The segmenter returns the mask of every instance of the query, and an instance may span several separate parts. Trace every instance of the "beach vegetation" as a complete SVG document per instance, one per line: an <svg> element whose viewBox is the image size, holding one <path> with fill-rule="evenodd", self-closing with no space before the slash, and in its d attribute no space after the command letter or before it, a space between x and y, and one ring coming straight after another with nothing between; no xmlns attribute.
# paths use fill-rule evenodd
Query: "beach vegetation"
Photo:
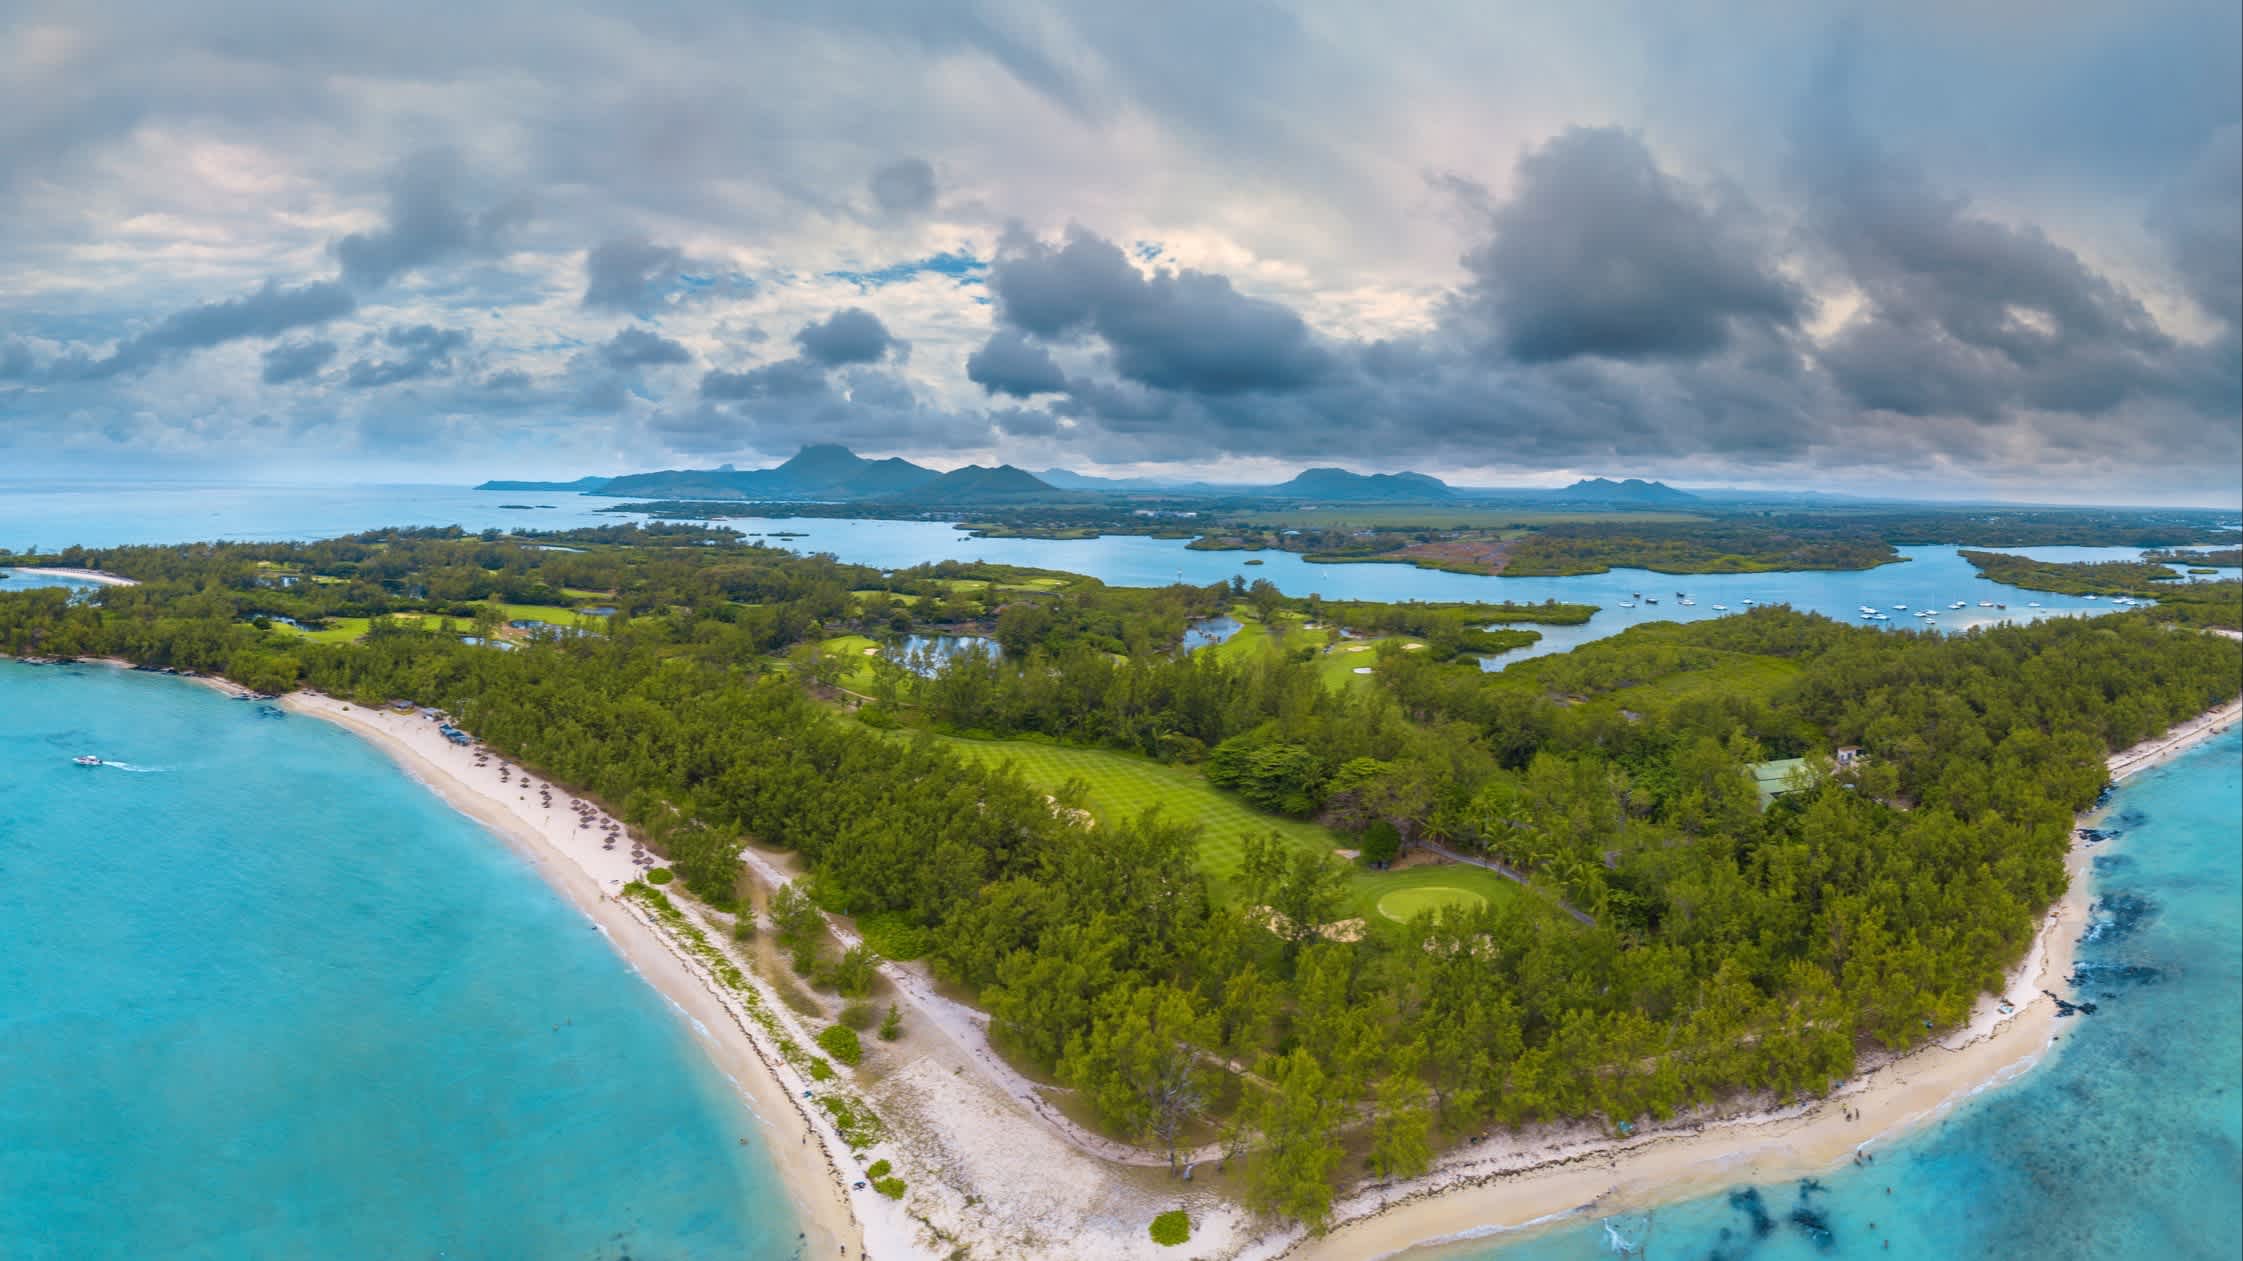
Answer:
<svg viewBox="0 0 2243 1261"><path fill-rule="evenodd" d="M870 993L877 974L878 954L862 943L849 948L836 962L831 971L831 985L839 994L849 998L861 998Z"/></svg>
<svg viewBox="0 0 2243 1261"><path fill-rule="evenodd" d="M845 1065L855 1067L862 1059L862 1046L857 1030L845 1024L834 1024L820 1031L816 1037L817 1044L835 1060Z"/></svg>
<svg viewBox="0 0 2243 1261"><path fill-rule="evenodd" d="M673 874L668 868L656 867L648 870L643 878L651 885L660 886L669 884L674 878Z"/></svg>
<svg viewBox="0 0 2243 1261"><path fill-rule="evenodd" d="M1153 1218L1149 1227L1150 1237L1155 1243L1165 1247L1179 1246L1191 1238L1191 1223L1187 1211L1180 1208L1162 1212Z"/></svg>
<svg viewBox="0 0 2243 1261"><path fill-rule="evenodd" d="M877 1179L889 1175L892 1171L892 1164L888 1159L883 1158L874 1162L865 1169L866 1176L871 1179Z"/></svg>
<svg viewBox="0 0 2243 1261"><path fill-rule="evenodd" d="M902 1036L902 1023L899 1007L891 1002L878 1028L878 1034L884 1041L895 1041Z"/></svg>
<svg viewBox="0 0 2243 1261"><path fill-rule="evenodd" d="M906 1194L907 1183L902 1179L891 1176L872 1180L873 1189L883 1196L892 1200L900 1200Z"/></svg>
<svg viewBox="0 0 2243 1261"><path fill-rule="evenodd" d="M845 1004L839 1018L843 1025L860 1032L871 1028L877 1019L874 1006L869 1002L858 1000Z"/></svg>

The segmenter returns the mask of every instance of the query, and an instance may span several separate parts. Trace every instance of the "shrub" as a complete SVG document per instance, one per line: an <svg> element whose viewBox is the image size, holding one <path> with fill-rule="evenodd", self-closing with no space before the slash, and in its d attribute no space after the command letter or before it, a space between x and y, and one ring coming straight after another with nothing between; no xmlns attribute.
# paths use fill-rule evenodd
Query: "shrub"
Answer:
<svg viewBox="0 0 2243 1261"><path fill-rule="evenodd" d="M823 1059L813 1058L810 1062L808 1072L812 1080L822 1082L832 1079L835 1075L834 1071L829 1063Z"/></svg>
<svg viewBox="0 0 2243 1261"><path fill-rule="evenodd" d="M847 951L833 969L833 985L841 994L851 997L861 997L869 993L876 975L877 956L865 945L860 944Z"/></svg>
<svg viewBox="0 0 2243 1261"><path fill-rule="evenodd" d="M816 1037L817 1044L836 1060L847 1065L854 1066L860 1062L862 1054L861 1042L856 1031L848 1026L838 1024L826 1027Z"/></svg>
<svg viewBox="0 0 2243 1261"><path fill-rule="evenodd" d="M758 933L756 919L752 911L744 909L737 917L731 933L735 941L745 942L753 940Z"/></svg>
<svg viewBox="0 0 2243 1261"><path fill-rule="evenodd" d="M1382 865L1390 862L1397 856L1400 846L1400 835L1393 823L1385 819L1377 819L1362 834L1360 844L1361 855L1365 861L1374 865Z"/></svg>
<svg viewBox="0 0 2243 1261"><path fill-rule="evenodd" d="M671 882L674 874L667 868L657 867L651 869L647 872L646 879L648 883L658 886L665 885Z"/></svg>
<svg viewBox="0 0 2243 1261"><path fill-rule="evenodd" d="M814 944L803 944L795 947L791 952L789 958L791 967L796 974L817 983L822 979L818 974L824 970L819 952Z"/></svg>
<svg viewBox="0 0 2243 1261"><path fill-rule="evenodd" d="M874 1007L867 1001L853 1001L846 1004L840 1016L841 1023L854 1030L861 1032L871 1027L874 1022Z"/></svg>
<svg viewBox="0 0 2243 1261"><path fill-rule="evenodd" d="M891 1004L879 1027L878 1033L883 1040L894 1041L902 1035L900 1013L896 1005Z"/></svg>
<svg viewBox="0 0 2243 1261"><path fill-rule="evenodd" d="M893 1171L891 1162L885 1158L875 1162L866 1169L867 1178L878 1179L886 1176Z"/></svg>
<svg viewBox="0 0 2243 1261"><path fill-rule="evenodd" d="M906 1183L900 1178L889 1177L873 1180L873 1188L885 1197L895 1200L900 1200L906 1192Z"/></svg>
<svg viewBox="0 0 2243 1261"><path fill-rule="evenodd" d="M1189 1217L1185 1210L1177 1209L1162 1213L1155 1217L1149 1227L1151 1238L1158 1244L1164 1246L1180 1245L1189 1239L1191 1231Z"/></svg>
<svg viewBox="0 0 2243 1261"><path fill-rule="evenodd" d="M906 913L891 911L870 912L857 918L857 927L864 941L881 957L896 960L913 960L925 956L931 948L931 933L926 928L913 924Z"/></svg>

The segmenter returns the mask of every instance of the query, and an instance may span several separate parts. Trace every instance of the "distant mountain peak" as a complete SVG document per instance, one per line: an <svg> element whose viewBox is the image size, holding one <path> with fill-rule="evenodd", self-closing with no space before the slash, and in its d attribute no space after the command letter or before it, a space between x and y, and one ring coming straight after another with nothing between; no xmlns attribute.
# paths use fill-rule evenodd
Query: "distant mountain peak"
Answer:
<svg viewBox="0 0 2243 1261"><path fill-rule="evenodd" d="M1557 493L1562 497L1613 503L1680 503L1693 502L1699 497L1658 482L1633 477L1617 481L1602 477L1580 479Z"/></svg>
<svg viewBox="0 0 2243 1261"><path fill-rule="evenodd" d="M1451 498L1455 492L1441 479L1414 472L1360 474L1336 467L1315 467L1304 470L1289 481L1271 489L1272 494L1291 497L1342 500L1378 499L1415 500Z"/></svg>

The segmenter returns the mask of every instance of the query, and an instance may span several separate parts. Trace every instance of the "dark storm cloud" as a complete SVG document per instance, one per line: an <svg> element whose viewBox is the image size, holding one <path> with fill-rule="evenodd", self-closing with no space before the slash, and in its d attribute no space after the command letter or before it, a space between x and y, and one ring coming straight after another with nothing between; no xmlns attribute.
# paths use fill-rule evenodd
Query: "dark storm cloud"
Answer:
<svg viewBox="0 0 2243 1261"><path fill-rule="evenodd" d="M266 350L262 357L261 381L269 385L285 384L313 377L338 353L338 347L331 341L313 340L303 342L281 343Z"/></svg>
<svg viewBox="0 0 2243 1261"><path fill-rule="evenodd" d="M1059 393L1067 387L1065 377L1047 349L1032 342L1017 329L1001 329L967 359L967 378L990 394L1001 394L1024 398L1043 393Z"/></svg>
<svg viewBox="0 0 2243 1261"><path fill-rule="evenodd" d="M82 376L100 378L141 371L169 357L238 340L271 337L300 328L320 325L352 314L357 302L346 288L328 281L287 288L270 281L247 297L203 304L173 313L148 330L123 340L107 357L83 365Z"/></svg>
<svg viewBox="0 0 2243 1261"><path fill-rule="evenodd" d="M2150 213L2150 225L2162 237L2179 278L2197 303L2209 314L2234 329L2243 326L2243 125L2231 124L2215 133L2192 163L2159 195Z"/></svg>
<svg viewBox="0 0 2243 1261"><path fill-rule="evenodd" d="M347 370L344 383L354 389L376 388L450 374L455 356L468 345L471 335L462 331L424 325L391 327L383 336L382 343L400 354L395 359L364 359L352 363Z"/></svg>
<svg viewBox="0 0 2243 1261"><path fill-rule="evenodd" d="M465 175L459 156L447 150L431 150L409 157L391 177L386 224L373 232L349 234L332 245L346 282L361 289L374 288L420 266L466 257L498 254L508 231L529 218L528 202L518 199L504 201L479 211L469 209L463 194Z"/></svg>
<svg viewBox="0 0 2243 1261"><path fill-rule="evenodd" d="M878 318L864 308L852 307L834 313L826 319L808 324L797 333L795 338L805 357L827 366L837 366L874 363L892 354L900 359L908 352L908 346L894 338Z"/></svg>
<svg viewBox="0 0 2243 1261"><path fill-rule="evenodd" d="M893 214L922 214L933 207L936 195L936 182L932 166L920 158L905 158L883 165L874 172L870 180L870 192L881 209Z"/></svg>
<svg viewBox="0 0 2243 1261"><path fill-rule="evenodd" d="M643 367L686 364L693 360L690 351L682 344L645 329L633 327L622 330L598 349L601 359L611 367L621 370Z"/></svg>
<svg viewBox="0 0 2243 1261"><path fill-rule="evenodd" d="M1639 137L1616 129L1573 129L1563 133L1519 162L1515 196L1492 211L1492 238L1464 260L1471 277L1463 300L1481 309L1512 358L1534 364L1590 355L1618 359L1703 357L1724 347L1741 321L1788 328L1798 321L1807 299L1779 273L1748 208L1711 199L1662 172Z"/></svg>
<svg viewBox="0 0 2243 1261"><path fill-rule="evenodd" d="M1021 332L1052 341L1088 332L1103 342L1120 377L1151 388L1217 394L1296 389L1318 380L1332 364L1299 315L1277 303L1240 294L1226 277L1195 270L1139 272L1116 245L1075 228L1059 248L1019 233L1011 234L989 273L1001 319Z"/></svg>
<svg viewBox="0 0 2243 1261"><path fill-rule="evenodd" d="M1862 406L1921 418L1946 414L1990 423L2021 407L2085 414L2102 412L2139 393L2154 393L2175 384L2170 368L2175 345L2135 297L2034 226L2011 226L1973 212L1965 199L1935 187L1919 168L1888 153L1855 125L1843 102L1843 76L1836 77L1831 103L1808 119L1794 157L1806 199L1804 236L1862 295L1862 306L1821 350L1821 362L1841 389Z"/></svg>

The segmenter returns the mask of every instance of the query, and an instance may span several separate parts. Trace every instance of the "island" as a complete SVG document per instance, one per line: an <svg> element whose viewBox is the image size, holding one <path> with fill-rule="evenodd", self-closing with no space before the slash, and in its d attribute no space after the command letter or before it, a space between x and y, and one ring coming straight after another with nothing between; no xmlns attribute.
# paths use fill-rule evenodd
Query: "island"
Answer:
<svg viewBox="0 0 2243 1261"><path fill-rule="evenodd" d="M1491 674L1477 658L1595 614L1587 605L1344 601L1288 596L1264 580L1125 589L1063 572L954 561L890 571L756 545L721 526L657 523L539 532L380 530L318 542L75 549L14 559L123 576L135 586L0 593L0 652L196 673L357 731L533 853L750 1080L760 1109L827 1161L793 1172L828 1235L877 1256L1125 1254L1148 1238L1189 1242L1194 1256L1369 1255L1439 1232L1442 1222L1519 1220L1625 1180L1654 1190L1781 1140L1780 1167L1813 1174L1946 1097L2004 1078L2046 1045L2088 893L2079 819L2111 781L2234 719L2243 582L2185 584L2195 598L2130 611L1942 636L1892 634L1773 606L1693 624L1655 623ZM2107 581L2058 566L2019 574L2050 585Z"/></svg>

